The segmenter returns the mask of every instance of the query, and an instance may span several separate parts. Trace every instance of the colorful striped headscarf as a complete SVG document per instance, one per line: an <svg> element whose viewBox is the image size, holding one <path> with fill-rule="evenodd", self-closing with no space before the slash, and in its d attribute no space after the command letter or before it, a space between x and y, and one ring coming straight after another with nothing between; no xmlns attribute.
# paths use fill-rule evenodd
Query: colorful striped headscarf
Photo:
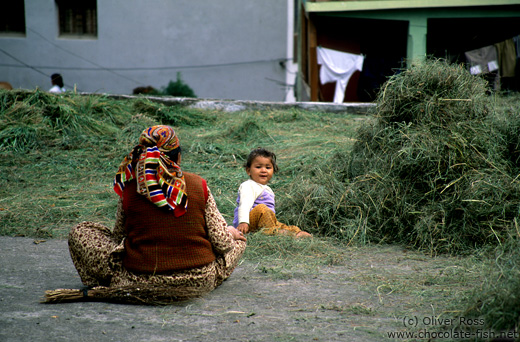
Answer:
<svg viewBox="0 0 520 342"><path fill-rule="evenodd" d="M168 157L168 152L171 152L179 148L179 140L171 126L161 125L146 128L141 134L139 138L139 145L135 146L128 156L127 155L120 165L114 180L114 191L120 196L122 196L125 183L135 178L137 182L137 189L138 193L145 196L153 203L159 207L165 207L172 211L177 218L186 212L187 202L186 186L183 173L179 166ZM132 164L136 164L136 170L134 170Z"/></svg>

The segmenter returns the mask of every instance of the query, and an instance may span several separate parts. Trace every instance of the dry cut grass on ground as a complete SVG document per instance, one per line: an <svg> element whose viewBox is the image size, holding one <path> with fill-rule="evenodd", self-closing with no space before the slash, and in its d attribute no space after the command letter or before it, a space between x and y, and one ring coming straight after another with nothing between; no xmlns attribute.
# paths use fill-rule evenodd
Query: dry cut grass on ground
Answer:
<svg viewBox="0 0 520 342"><path fill-rule="evenodd" d="M396 315L416 312L424 316L430 307L433 316L462 316L468 308L477 308L476 315L482 314L480 294L506 294L501 297L489 296L486 305L496 308L486 318L490 324L492 318L505 312L510 319L495 328L509 328L518 316L517 309L506 307L508 294L517 286L511 277L516 273L503 270L516 270L516 263L501 264L500 272L493 272L493 265L514 249L493 252L501 257L488 259L488 255L478 249L466 257L436 256L408 251L400 246L390 254L377 252L389 238L377 239L378 232L366 229L369 216L377 213L359 205L348 201L370 195L377 187L362 188L352 198L347 177L352 170L340 169L335 165L353 167L349 154L355 144L362 153L372 153L359 144L364 132L375 133L374 141L382 136L372 117L288 110L249 111L229 113L160 105L144 99L120 101L106 99L102 96L50 95L43 92L0 91L0 235L33 237L37 239L64 238L72 226L81 221L88 220L100 222L109 226L113 224L117 198L112 189L113 176L122 158L134 145L140 132L148 126L161 123L174 126L180 137L183 150L183 168L206 178L224 217L231 222L238 185L247 178L242 166L249 151L258 146L270 147L278 156L280 171L271 184L276 193L280 220L298 224L317 235L314 240L298 241L251 236L245 260L257 265L257 270L276 279L322 276L322 268L334 269L334 265L348 265L353 271L347 275L327 274L341 282L348 282L350 277L376 295L380 304L396 302ZM504 119L504 136L514 137L517 129L510 119L518 112L518 101L510 98L500 99L489 97L497 101L495 110L501 114L494 123ZM324 302L323 309L369 314L378 310L376 304L360 299L346 307ZM496 276L508 279L508 288L497 288ZM515 140L511 138L507 145L511 157L516 157ZM400 134L411 132L410 126L394 124ZM378 175L372 173L374 184L378 184ZM376 210L392 211L387 205L380 208ZM384 222L386 217L377 217L378 222ZM450 190L457 183L448 183ZM377 244L364 246L369 241Z"/></svg>
<svg viewBox="0 0 520 342"><path fill-rule="evenodd" d="M64 237L72 225L84 220L98 221L111 226L114 217L116 196L112 189L113 176L125 154L131 150L142 130L151 125L162 123L173 125L180 137L183 151L183 169L203 176L215 196L220 210L229 222L232 218L238 185L247 178L243 165L249 151L255 147L262 146L272 149L278 156L281 171L273 179L272 186L278 195L278 203L282 206L295 176L304 172L313 165L322 162L338 145L349 146L353 143L355 130L367 117L299 111L275 111L230 113L167 107L144 100L126 101L108 100L102 97L64 96L60 99L44 93L20 93L16 96L5 91L2 95L5 106L0 119L0 171L3 176L0 180L0 234L42 237Z"/></svg>

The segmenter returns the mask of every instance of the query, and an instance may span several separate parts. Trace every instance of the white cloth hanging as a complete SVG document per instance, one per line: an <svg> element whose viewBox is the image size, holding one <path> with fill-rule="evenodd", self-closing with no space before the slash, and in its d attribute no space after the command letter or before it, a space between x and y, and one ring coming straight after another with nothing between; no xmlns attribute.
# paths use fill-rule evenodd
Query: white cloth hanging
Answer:
<svg viewBox="0 0 520 342"><path fill-rule="evenodd" d="M334 97L334 103L343 103L345 92L349 79L355 71L361 71L363 66L364 56L348 53L338 51L321 47L317 47L318 64L322 65L320 72L320 80L321 84L336 82L336 85Z"/></svg>

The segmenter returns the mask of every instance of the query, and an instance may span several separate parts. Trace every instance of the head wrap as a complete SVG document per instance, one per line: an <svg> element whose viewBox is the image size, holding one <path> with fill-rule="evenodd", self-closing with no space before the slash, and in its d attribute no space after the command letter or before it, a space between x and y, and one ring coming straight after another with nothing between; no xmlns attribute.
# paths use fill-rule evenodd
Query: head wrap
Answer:
<svg viewBox="0 0 520 342"><path fill-rule="evenodd" d="M144 130L139 137L139 144L128 154L120 165L114 180L114 191L121 197L126 183L135 178L137 182L137 192L142 195L146 196L152 203L159 207L164 207L172 211L176 217L183 215L186 211L187 203L186 185L182 171L178 165L168 157L168 152L171 152L179 148L179 140L171 126L160 125L150 127Z"/></svg>

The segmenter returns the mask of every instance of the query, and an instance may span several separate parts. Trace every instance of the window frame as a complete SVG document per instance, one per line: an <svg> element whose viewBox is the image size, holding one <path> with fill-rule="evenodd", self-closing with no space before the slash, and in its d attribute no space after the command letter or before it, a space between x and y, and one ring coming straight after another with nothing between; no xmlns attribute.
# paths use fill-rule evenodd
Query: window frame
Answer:
<svg viewBox="0 0 520 342"><path fill-rule="evenodd" d="M58 37L63 38L75 38L79 39L83 38L90 39L98 37L97 10L97 0L84 0L78 1L56 0L58 32Z"/></svg>
<svg viewBox="0 0 520 342"><path fill-rule="evenodd" d="M26 27L25 0L14 0L8 5L4 4L6 10L8 6L12 8L9 10L2 11L3 15L0 13L0 23L5 23L0 26L0 37L25 37L27 29ZM14 27L14 29L10 29L10 27ZM17 23L18 20L21 23Z"/></svg>

